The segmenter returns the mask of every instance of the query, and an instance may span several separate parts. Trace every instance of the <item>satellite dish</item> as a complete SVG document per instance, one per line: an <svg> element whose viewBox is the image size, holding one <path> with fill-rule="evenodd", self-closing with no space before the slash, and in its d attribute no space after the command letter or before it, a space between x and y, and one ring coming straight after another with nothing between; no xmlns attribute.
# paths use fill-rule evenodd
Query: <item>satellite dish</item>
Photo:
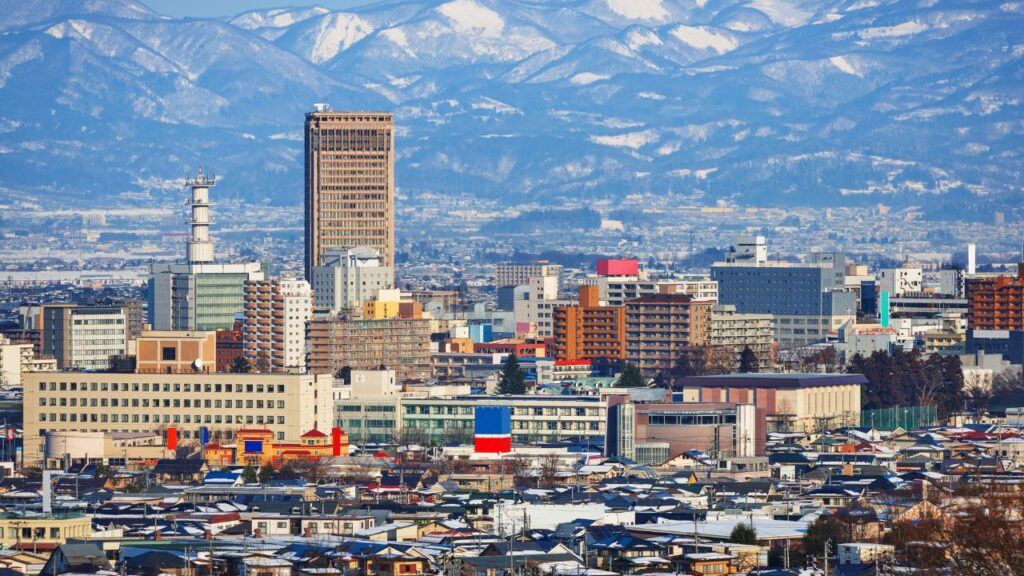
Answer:
<svg viewBox="0 0 1024 576"><path fill-rule="evenodd" d="M203 362L201 359L197 359L193 361L192 366L195 371L202 371L203 367Z"/></svg>

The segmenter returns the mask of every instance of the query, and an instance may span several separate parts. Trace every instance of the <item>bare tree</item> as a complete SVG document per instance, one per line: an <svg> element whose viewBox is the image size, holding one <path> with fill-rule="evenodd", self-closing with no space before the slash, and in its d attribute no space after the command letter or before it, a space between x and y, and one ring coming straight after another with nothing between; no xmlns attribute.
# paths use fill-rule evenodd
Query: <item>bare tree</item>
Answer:
<svg viewBox="0 0 1024 576"><path fill-rule="evenodd" d="M326 477L328 467L329 459L322 457L310 457L308 458L299 458L289 461L283 468L281 472L282 476L294 476L312 484L316 484Z"/></svg>
<svg viewBox="0 0 1024 576"><path fill-rule="evenodd" d="M560 470L560 459L558 455L554 454L549 454L541 458L538 468L538 475L541 486L546 487L550 487L556 484L558 480L558 474Z"/></svg>

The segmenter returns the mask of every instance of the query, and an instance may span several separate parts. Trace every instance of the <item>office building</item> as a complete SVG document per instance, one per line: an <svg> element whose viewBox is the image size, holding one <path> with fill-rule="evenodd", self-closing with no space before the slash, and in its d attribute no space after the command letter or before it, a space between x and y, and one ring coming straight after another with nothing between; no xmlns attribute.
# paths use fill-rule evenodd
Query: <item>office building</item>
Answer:
<svg viewBox="0 0 1024 576"><path fill-rule="evenodd" d="M318 105L316 111L307 114L305 121L305 272L307 280L312 280L313 267L325 264L327 251L334 249L368 247L380 251L385 266L394 267L395 234L394 223L394 144L393 119L391 113L349 112L335 112L325 105Z"/></svg>
<svg viewBox="0 0 1024 576"><path fill-rule="evenodd" d="M716 263L712 268L712 278L718 282L719 303L734 306L738 314L771 314L774 318L775 341L783 348L803 346L826 340L828 334L856 316L857 300L855 292L845 290L845 258L842 253L811 253L805 263L799 264L784 262L758 261L746 263L741 260Z"/></svg>
<svg viewBox="0 0 1024 576"><path fill-rule="evenodd" d="M399 380L424 379L431 377L431 321L427 319L404 319L400 318L352 320L334 317L317 317L310 319L308 333L308 369L315 373L336 373L344 367L355 369L377 369L381 367L395 371Z"/></svg>
<svg viewBox="0 0 1024 576"><path fill-rule="evenodd" d="M435 397L404 395L357 395L336 405L335 425L347 431L352 442L359 444L367 442L391 442L397 438L414 443L473 443L476 407L506 407L511 409L511 439L514 444L528 444L566 440L590 442L597 448L605 443L607 407L603 399L595 396L498 396L474 395L447 397Z"/></svg>
<svg viewBox="0 0 1024 576"><path fill-rule="evenodd" d="M1010 330L1015 331L1024 330L1024 261L1018 265L1016 277L1004 276L981 278L967 278L966 285L968 312L968 329L973 330Z"/></svg>
<svg viewBox="0 0 1024 576"><path fill-rule="evenodd" d="M372 298L381 290L391 288L393 284L394 273L392 267L384 265L379 250L367 247L333 249L326 251L323 266L313 266L311 283L314 295L314 308L317 312L335 315L344 312L361 308L363 302Z"/></svg>
<svg viewBox="0 0 1024 576"><path fill-rule="evenodd" d="M559 289L563 266L542 261L528 264L495 264L495 288L499 288L527 285L532 277L545 276L553 276L558 278L555 290Z"/></svg>
<svg viewBox="0 0 1024 576"><path fill-rule="evenodd" d="M683 354L693 347L705 346L710 343L711 311L714 303L710 301L699 301L685 295L658 294L631 300L626 303L626 360L640 369L645 377L654 377L672 368Z"/></svg>
<svg viewBox="0 0 1024 576"><path fill-rule="evenodd" d="M259 263L215 263L214 244L209 232L211 203L208 190L217 184L214 177L205 175L200 167L196 177L187 180L186 184L191 190L189 227L190 235L186 245L187 259L182 263L160 263L152 265L148 288L149 306L149 321L153 329L183 331L228 330L232 328L236 318L244 310L244 283L250 280L261 280L263 276Z"/></svg>
<svg viewBox="0 0 1024 576"><path fill-rule="evenodd" d="M781 374L762 373L691 377L677 380L676 385L682 389L684 402L725 402L754 405L763 410L768 422L768 432L811 432L825 428L859 425L861 408L861 386L867 383L865 376L853 374Z"/></svg>
<svg viewBox="0 0 1024 576"><path fill-rule="evenodd" d="M722 457L744 457L764 456L766 435L764 410L749 404L721 403L689 403L673 402L665 398L614 397L609 398L607 454L631 459L646 465L660 465L691 450ZM664 391L638 390L639 395L646 396Z"/></svg>
<svg viewBox="0 0 1024 576"><path fill-rule="evenodd" d="M112 358L125 356L127 351L126 316L121 307L90 307L71 305L45 305L42 314L42 332L41 336L42 354L55 358L59 369L76 369L105 370L110 368Z"/></svg>
<svg viewBox="0 0 1024 576"><path fill-rule="evenodd" d="M246 282L243 333L244 354L253 366L261 371L300 371L304 368L306 359L306 325L310 317L312 308L312 296L309 284L304 280L285 279L281 280L258 280Z"/></svg>
<svg viewBox="0 0 1024 576"><path fill-rule="evenodd" d="M773 317L769 314L739 314L733 305L717 305L712 308L711 322L710 345L714 347L728 347L734 351L737 364L744 349L749 348L757 358L759 367L764 368L772 365L774 361Z"/></svg>
<svg viewBox="0 0 1024 576"><path fill-rule="evenodd" d="M277 439L295 438L312 429L327 430L331 427L333 378L328 374L208 374L40 372L27 375L24 381L24 457L26 464L37 464L42 458L42 438L50 431L114 432L127 433L162 432L174 427L176 436L184 442L198 443L201 428L206 428L214 441L230 440L239 429L260 426L273 431Z"/></svg>
<svg viewBox="0 0 1024 576"><path fill-rule="evenodd" d="M599 358L624 359L626 354L626 332L625 307L602 306L599 300L599 288L595 286L580 286L579 291L579 301L577 305L554 308L554 320L553 337L555 358L561 361L594 360Z"/></svg>

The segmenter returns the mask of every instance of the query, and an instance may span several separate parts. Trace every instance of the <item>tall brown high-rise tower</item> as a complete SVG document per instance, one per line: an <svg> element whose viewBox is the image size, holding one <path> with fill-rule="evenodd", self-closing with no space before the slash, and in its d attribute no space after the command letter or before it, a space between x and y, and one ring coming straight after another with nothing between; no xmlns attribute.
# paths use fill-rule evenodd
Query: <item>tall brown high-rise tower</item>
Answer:
<svg viewBox="0 0 1024 576"><path fill-rule="evenodd" d="M334 112L324 105L317 105L317 111L306 114L305 129L305 276L310 279L313 266L321 265L328 249L366 246L379 250L389 267L394 265L394 143L392 113Z"/></svg>

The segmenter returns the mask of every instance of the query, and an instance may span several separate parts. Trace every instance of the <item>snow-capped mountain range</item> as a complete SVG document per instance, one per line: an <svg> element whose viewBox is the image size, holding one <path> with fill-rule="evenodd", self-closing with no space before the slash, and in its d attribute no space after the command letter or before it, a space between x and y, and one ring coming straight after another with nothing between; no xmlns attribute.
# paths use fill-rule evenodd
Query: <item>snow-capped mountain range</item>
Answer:
<svg viewBox="0 0 1024 576"><path fill-rule="evenodd" d="M1024 143L1024 0L391 0L348 11L309 7L253 11L224 19L171 19L130 0L0 0L0 189L5 200L114 204L177 193L177 179L201 160L225 178L219 194L286 205L302 201L302 115L320 101L339 109L393 110L398 127L398 186L411 199L420 191L455 190L516 204L668 192L708 204L722 200L757 205L913 204L968 217L964 204L983 210L1021 204Z"/></svg>

